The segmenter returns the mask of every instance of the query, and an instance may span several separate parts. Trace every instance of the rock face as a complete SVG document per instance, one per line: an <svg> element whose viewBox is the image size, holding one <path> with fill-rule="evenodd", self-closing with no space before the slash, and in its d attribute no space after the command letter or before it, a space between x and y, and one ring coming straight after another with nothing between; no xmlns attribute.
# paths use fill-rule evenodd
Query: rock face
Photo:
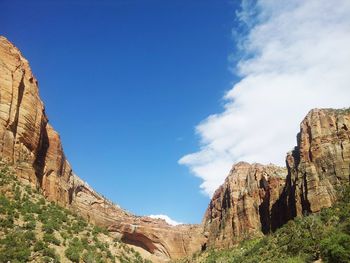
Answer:
<svg viewBox="0 0 350 263"><path fill-rule="evenodd" d="M230 247L248 236L264 234L274 230L296 216L300 216L304 214L318 212L323 208L330 207L336 200L336 187L344 183L350 183L350 109L337 110L329 109L313 109L302 122L300 132L297 137L297 145L293 151L287 154L286 162L287 169L271 165L266 166L257 164L238 163L233 168L222 186L215 192L204 217L204 228L208 237L207 246L219 248Z"/></svg>
<svg viewBox="0 0 350 263"><path fill-rule="evenodd" d="M301 215L305 213L311 213L320 211L323 207L330 207L336 199L336 195L335 188L343 183L348 183L350 179L350 109L337 110L331 109L314 109L308 114L301 124L301 129L299 134L297 147L287 157L287 167L289 171L290 183L288 191L295 199L295 206L291 208L293 215Z"/></svg>
<svg viewBox="0 0 350 263"><path fill-rule="evenodd" d="M171 258L178 258L190 255L201 248L203 237L199 226L181 226L173 227L167 224L162 220L134 216L107 200L97 193L73 173L72 169L65 157L59 135L50 125L46 116L44 106L39 96L38 83L32 73L28 62L21 54L19 50L15 47L4 37L0 37L0 160L10 164L17 170L17 175L40 189L48 199L74 210L82 215L95 224L107 227L126 242L139 246L158 256L159 261L163 262Z"/></svg>
<svg viewBox="0 0 350 263"><path fill-rule="evenodd" d="M163 219L155 220L148 217L136 217L125 220L126 219L121 219L108 228L110 232L114 232L123 233L122 240L127 243L141 247L148 251L161 257L165 260L166 258L170 258L174 259L184 257L184 255L191 255L196 251L200 250L206 240L202 233L202 227L199 225L189 225L169 226Z"/></svg>
<svg viewBox="0 0 350 263"><path fill-rule="evenodd" d="M69 181L73 171L64 156L58 134L52 128L48 123L43 104L39 97L37 82L32 73L27 60L24 59L16 48L4 38L0 38L0 116L0 135L2 139L0 147L1 158L5 161L14 165L17 169L21 177L42 188L47 197L53 200L57 200L62 204L69 204L69 187L61 187L69 185Z"/></svg>
<svg viewBox="0 0 350 263"><path fill-rule="evenodd" d="M250 164L242 162L233 166L232 170L222 186L217 189L204 216L204 228L208 237L208 246L213 247L225 248L231 246L245 238L263 233L268 233L270 230L275 228L275 223L271 219L272 210L275 203L278 199L283 190L287 169L272 165Z"/></svg>

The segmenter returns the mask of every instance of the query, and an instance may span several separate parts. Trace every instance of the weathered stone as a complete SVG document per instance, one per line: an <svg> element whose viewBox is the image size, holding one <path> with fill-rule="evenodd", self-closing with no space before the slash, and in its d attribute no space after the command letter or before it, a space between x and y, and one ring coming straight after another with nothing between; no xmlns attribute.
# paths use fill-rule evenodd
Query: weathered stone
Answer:
<svg viewBox="0 0 350 263"><path fill-rule="evenodd" d="M337 110L329 109L314 109L302 120L300 132L297 137L297 147L286 156L287 169L269 165L265 166L257 164L238 163L233 168L224 183L215 193L211 201L204 218L204 228L208 236L208 246L222 248L231 246L245 238L273 231L294 217L305 214L317 212L324 208L330 207L336 200L336 188L345 183L349 183L350 177L350 109Z"/></svg>
<svg viewBox="0 0 350 263"><path fill-rule="evenodd" d="M289 171L291 187L295 193L295 208L294 215L300 215L307 213L319 212L322 208L330 207L336 200L336 188L343 183L349 183L350 177L350 109L337 110L331 109L314 109L309 112L301 124L301 129L298 138L298 144L294 151L288 154L287 159L287 167Z"/></svg>
<svg viewBox="0 0 350 263"><path fill-rule="evenodd" d="M271 221L272 208L283 189L285 178L287 173L286 169L273 165L250 164L242 162L233 166L232 170L222 186L215 192L204 217L204 227L205 231L208 236L208 246L222 248L229 247L246 238L263 233L268 233L274 226L274 222Z"/></svg>

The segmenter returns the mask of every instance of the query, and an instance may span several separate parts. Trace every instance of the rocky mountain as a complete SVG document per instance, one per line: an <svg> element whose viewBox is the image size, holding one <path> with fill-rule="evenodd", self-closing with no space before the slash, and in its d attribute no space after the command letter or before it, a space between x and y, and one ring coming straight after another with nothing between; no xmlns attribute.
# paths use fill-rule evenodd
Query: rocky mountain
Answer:
<svg viewBox="0 0 350 263"><path fill-rule="evenodd" d="M285 182L287 169L272 165L251 164L240 162L234 166L223 184L218 188L214 194L204 217L204 228L208 238L208 246L213 247L221 247L219 248L229 247L250 236L262 233L268 233L274 226L274 222L271 222L270 214L272 213L273 204L275 204L283 190Z"/></svg>
<svg viewBox="0 0 350 263"><path fill-rule="evenodd" d="M336 187L350 181L350 110L315 109L311 111L302 122L300 132L297 136L297 147L287 155L285 168L272 165L250 164L242 162L234 165L223 185L219 187L211 200L201 225L188 225L170 226L164 220L135 216L114 204L96 192L75 174L65 156L59 134L50 126L44 105L39 96L38 83L32 73L28 62L22 55L19 50L4 37L0 37L0 155L1 161L13 167L18 178L40 190L47 199L76 212L93 224L107 228L111 234L126 243L138 247L144 256L156 262L163 262L192 255L195 252L208 247L221 248L231 247L247 237L258 236L272 232L294 217L319 211L323 208L331 206L336 200Z"/></svg>
<svg viewBox="0 0 350 263"><path fill-rule="evenodd" d="M208 238L207 246L223 248L229 247L248 237L265 234L275 230L289 220L301 215L318 212L323 208L330 207L336 200L336 187L349 182L350 178L350 109L337 110L329 109L314 109L309 112L301 124L300 132L297 136L297 145L294 150L288 153L286 159L287 169L271 165L240 163L234 165L229 175L222 186L216 191L210 203L203 220L204 229Z"/></svg>
<svg viewBox="0 0 350 263"><path fill-rule="evenodd" d="M174 227L169 225L163 220L135 216L115 205L96 192L78 177L74 173L64 154L61 141L59 135L49 123L45 110L44 105L39 96L38 82L33 75L28 62L17 48L4 37L0 37L0 154L1 160L9 164L16 169L16 173L19 178L28 182L40 189L48 200L54 201L77 212L93 223L107 228L125 242L141 247L145 250L145 256L150 255L154 261L165 261L171 258L177 258L189 255L200 249L203 242L200 226L183 225Z"/></svg>

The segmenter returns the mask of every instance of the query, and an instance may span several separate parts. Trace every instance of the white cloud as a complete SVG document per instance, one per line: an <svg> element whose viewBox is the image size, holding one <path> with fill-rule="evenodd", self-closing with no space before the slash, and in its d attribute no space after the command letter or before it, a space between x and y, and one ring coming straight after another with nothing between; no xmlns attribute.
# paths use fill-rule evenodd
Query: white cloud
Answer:
<svg viewBox="0 0 350 263"><path fill-rule="evenodd" d="M310 109L328 107L339 108L350 107L350 1L346 0L299 0L285 1L259 0L253 8L250 1L242 1L242 11L237 12L237 17L249 27L247 33L237 39L241 59L236 64L235 71L242 79L224 96L225 104L223 112L211 115L196 127L196 131L200 137L200 151L189 154L180 159L179 163L188 166L193 174L204 180L201 187L210 197L227 175L233 163L239 161L284 164L286 152L292 149L296 143L295 137L299 129L300 122Z"/></svg>
<svg viewBox="0 0 350 263"><path fill-rule="evenodd" d="M169 216L165 215L149 215L150 218L157 219L162 219L164 220L169 224L174 226L179 225L184 223L178 222L170 218Z"/></svg>

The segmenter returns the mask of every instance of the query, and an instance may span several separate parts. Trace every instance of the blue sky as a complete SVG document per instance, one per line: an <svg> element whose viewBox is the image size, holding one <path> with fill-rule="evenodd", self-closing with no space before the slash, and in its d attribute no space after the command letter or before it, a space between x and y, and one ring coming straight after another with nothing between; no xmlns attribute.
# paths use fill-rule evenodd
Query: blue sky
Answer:
<svg viewBox="0 0 350 263"><path fill-rule="evenodd" d="M76 173L98 191L131 212L141 215L165 214L178 221L196 223L200 222L209 200L208 196L202 193L199 187L202 180L192 175L187 167L178 164L178 160L183 156L198 149L198 137L194 131L195 126L209 115L222 110L222 97L236 79L229 70L228 58L234 47L231 31L234 26L235 4L229 1L200 0L186 1L141 0L89 1L50 1L44 0L22 1L0 1L0 33L13 42L30 62L33 71L39 82L40 93L46 107L50 122L61 135L65 152Z"/></svg>

